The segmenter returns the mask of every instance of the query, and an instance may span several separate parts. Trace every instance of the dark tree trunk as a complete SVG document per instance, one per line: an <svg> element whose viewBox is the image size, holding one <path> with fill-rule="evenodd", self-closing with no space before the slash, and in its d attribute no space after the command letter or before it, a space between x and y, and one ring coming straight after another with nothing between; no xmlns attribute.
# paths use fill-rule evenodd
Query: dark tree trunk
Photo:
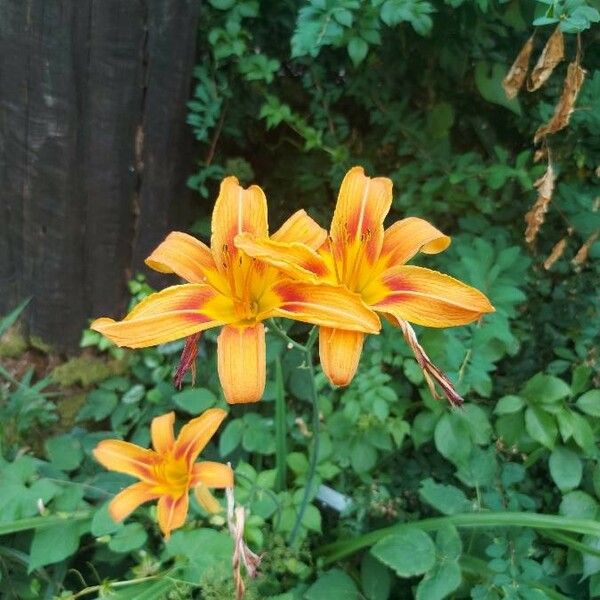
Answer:
<svg viewBox="0 0 600 600"><path fill-rule="evenodd" d="M143 266L143 260L171 227L180 226L188 215L189 195L184 184L190 167L190 136L185 120L195 48L198 0L0 0L0 315L26 297L34 297L26 317L30 332L62 350L76 347L83 327L91 316L122 314L126 300L126 283L131 274Z"/></svg>

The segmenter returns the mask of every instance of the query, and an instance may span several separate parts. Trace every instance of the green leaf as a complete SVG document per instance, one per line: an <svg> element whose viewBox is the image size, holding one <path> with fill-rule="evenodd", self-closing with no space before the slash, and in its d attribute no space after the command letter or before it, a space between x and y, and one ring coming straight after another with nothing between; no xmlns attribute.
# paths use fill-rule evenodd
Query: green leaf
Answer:
<svg viewBox="0 0 600 600"><path fill-rule="evenodd" d="M375 465L377 460L377 451L369 443L362 441L358 441L353 444L350 456L352 467L357 473L369 472Z"/></svg>
<svg viewBox="0 0 600 600"><path fill-rule="evenodd" d="M23 301L14 309L7 315L0 319L0 337L15 323L21 314L25 309L31 300L31 296Z"/></svg>
<svg viewBox="0 0 600 600"><path fill-rule="evenodd" d="M461 490L451 485L438 484L433 479L429 478L421 482L419 494L424 501L443 514L448 515L470 512L472 504Z"/></svg>
<svg viewBox="0 0 600 600"><path fill-rule="evenodd" d="M522 398L518 396L513 395L509 395L501 398L496 405L494 409L494 413L500 415L507 414L511 414L519 411L524 407L524 402Z"/></svg>
<svg viewBox="0 0 600 600"><path fill-rule="evenodd" d="M371 555L368 551L363 557L361 564L361 581L362 591L368 600L387 600L391 591L392 578L389 569Z"/></svg>
<svg viewBox="0 0 600 600"><path fill-rule="evenodd" d="M235 450L240 445L242 438L244 427L243 419L234 419L228 423L222 432L219 438L219 451L221 456L225 457Z"/></svg>
<svg viewBox="0 0 600 600"><path fill-rule="evenodd" d="M349 41L347 46L347 50L350 57L354 65L354 66L358 66L365 58L368 52L368 44L362 38L358 37L352 37Z"/></svg>
<svg viewBox="0 0 600 600"><path fill-rule="evenodd" d="M507 99L502 85L502 81L508 71L508 65L497 63L491 64L480 60L475 67L475 82L478 90L483 98L488 101L507 108L518 115L522 114L519 101L515 98L511 100Z"/></svg>
<svg viewBox="0 0 600 600"><path fill-rule="evenodd" d="M578 445L585 451L592 454L595 450L595 438L594 433L588 421L588 419L577 413L572 411L571 414L571 422L573 430L573 438Z"/></svg>
<svg viewBox="0 0 600 600"><path fill-rule="evenodd" d="M110 550L119 553L126 553L137 549L144 545L148 537L146 531L140 523L131 523L126 525L115 534L111 539L109 543Z"/></svg>
<svg viewBox="0 0 600 600"><path fill-rule="evenodd" d="M587 519L596 520L598 509L598 504L594 498L583 491L578 490L569 493L564 496L561 502L559 510L560 514L568 517L580 519Z"/></svg>
<svg viewBox="0 0 600 600"><path fill-rule="evenodd" d="M92 419L95 421L99 421L109 416L117 406L118 402L118 397L115 392L100 388L94 390L88 394L85 404L78 414L77 421Z"/></svg>
<svg viewBox="0 0 600 600"><path fill-rule="evenodd" d="M436 426L434 434L435 445L438 450L443 456L457 465L465 463L471 451L472 445L469 425L464 420L453 413L446 413L441 417Z"/></svg>
<svg viewBox="0 0 600 600"><path fill-rule="evenodd" d="M45 445L48 456L51 462L58 468L62 470L69 471L78 467L83 457L83 451L81 447L81 443L73 437L67 434L64 434L50 439L46 441Z"/></svg>
<svg viewBox="0 0 600 600"><path fill-rule="evenodd" d="M217 402L217 397L213 392L205 388L189 388L172 396L172 399L175 403L177 407L186 412L193 415L197 415L205 410L214 406Z"/></svg>
<svg viewBox="0 0 600 600"><path fill-rule="evenodd" d="M600 417L600 390L590 390L579 397L576 403L577 408L586 414L595 417Z"/></svg>
<svg viewBox="0 0 600 600"><path fill-rule="evenodd" d="M59 562L73 555L77 550L79 545L80 529L81 525L76 522L70 522L66 520L60 525L49 526L35 531L31 546L28 567L28 572L30 573L39 567Z"/></svg>
<svg viewBox="0 0 600 600"><path fill-rule="evenodd" d="M411 528L404 531L387 536L376 544L371 551L374 556L392 569L401 577L411 577L422 574L430 570L435 565L436 553L435 545L429 535L419 529Z"/></svg>
<svg viewBox="0 0 600 600"><path fill-rule="evenodd" d="M125 404L133 404L137 403L144 397L145 393L145 387L141 384L136 384L125 393L122 397L122 402Z"/></svg>
<svg viewBox="0 0 600 600"><path fill-rule="evenodd" d="M316 582L308 589L304 595L304 600L331 600L335 598L346 598L350 600L358 597L358 590L351 577L343 571L339 569L333 569L326 572L318 578Z"/></svg>
<svg viewBox="0 0 600 600"><path fill-rule="evenodd" d="M321 533L321 515L319 510L313 505L309 504L306 509L301 522L303 526L312 531L319 533Z"/></svg>
<svg viewBox="0 0 600 600"><path fill-rule="evenodd" d="M91 534L95 537L100 537L105 535L114 533L124 527L123 522L115 522L109 514L108 509L109 502L107 502L97 509L91 523Z"/></svg>
<svg viewBox="0 0 600 600"><path fill-rule="evenodd" d="M452 525L448 525L439 529L436 538L437 558L442 562L450 561L459 559L462 551L462 542L459 534L456 528Z"/></svg>
<svg viewBox="0 0 600 600"><path fill-rule="evenodd" d="M298 452L292 452L287 457L287 464L290 468L295 474L305 474L308 470L309 464L305 454Z"/></svg>
<svg viewBox="0 0 600 600"><path fill-rule="evenodd" d="M553 448L558 432L557 426L553 417L538 407L532 406L527 409L525 413L525 419L526 429L530 436L544 446L551 449Z"/></svg>
<svg viewBox="0 0 600 600"><path fill-rule="evenodd" d="M234 7L236 3L236 0L209 0L210 4L215 8L219 10L224 10L222 11L228 10Z"/></svg>
<svg viewBox="0 0 600 600"><path fill-rule="evenodd" d="M549 467L552 478L561 491L566 491L577 487L581 481L582 475L582 464L578 455L571 450L563 446L557 446L552 452L549 459Z"/></svg>
<svg viewBox="0 0 600 600"><path fill-rule="evenodd" d="M571 394L571 390L568 384L561 379L550 375L546 375L542 373L538 373L527 382L521 391L521 394L524 398L532 403L539 403L548 404L557 402Z"/></svg>
<svg viewBox="0 0 600 600"><path fill-rule="evenodd" d="M460 565L455 561L437 564L431 571L429 571L418 585L415 596L416 600L441 600L447 597L459 587L462 579Z"/></svg>

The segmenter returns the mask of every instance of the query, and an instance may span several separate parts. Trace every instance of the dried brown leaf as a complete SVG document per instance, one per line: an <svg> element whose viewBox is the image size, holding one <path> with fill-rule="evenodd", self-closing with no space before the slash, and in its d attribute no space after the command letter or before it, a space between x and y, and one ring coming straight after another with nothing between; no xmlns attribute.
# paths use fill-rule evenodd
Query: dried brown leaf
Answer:
<svg viewBox="0 0 600 600"><path fill-rule="evenodd" d="M533 159L536 163L540 161L541 160L546 160L548 157L548 150L547 146L543 146L535 151Z"/></svg>
<svg viewBox="0 0 600 600"><path fill-rule="evenodd" d="M508 73L502 83L505 92L508 99L512 99L516 97L526 78L531 54L533 47L533 42L534 36L531 36L523 46L516 58Z"/></svg>
<svg viewBox="0 0 600 600"><path fill-rule="evenodd" d="M549 270L562 255L566 249L568 238L564 237L558 242L555 245L552 249L549 255L544 262L543 265L546 270Z"/></svg>
<svg viewBox="0 0 600 600"><path fill-rule="evenodd" d="M571 261L573 265L578 266L582 265L586 261L588 257L589 250L598 238L600 234L600 231L597 231L592 234L580 248L573 259Z"/></svg>
<svg viewBox="0 0 600 600"><path fill-rule="evenodd" d="M558 26L553 34L549 38L530 76L527 86L528 91L532 92L540 88L550 76L555 68L564 58L564 42L563 35Z"/></svg>
<svg viewBox="0 0 600 600"><path fill-rule="evenodd" d="M527 225L525 235L525 239L530 245L534 242L539 231L544 221L546 212L551 201L554 189L555 173L550 163L547 169L543 176L536 181L534 185L538 191L538 196L535 203L525 216L525 221Z"/></svg>
<svg viewBox="0 0 600 600"><path fill-rule="evenodd" d="M533 143L537 143L543 136L556 133L568 125L579 92L585 78L586 72L579 64L577 60L569 64L561 96L550 121L536 130Z"/></svg>

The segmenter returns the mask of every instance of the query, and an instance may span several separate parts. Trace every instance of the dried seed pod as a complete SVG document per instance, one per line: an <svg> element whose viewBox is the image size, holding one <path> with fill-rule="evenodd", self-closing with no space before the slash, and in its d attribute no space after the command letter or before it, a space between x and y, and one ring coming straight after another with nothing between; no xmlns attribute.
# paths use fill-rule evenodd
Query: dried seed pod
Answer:
<svg viewBox="0 0 600 600"><path fill-rule="evenodd" d="M563 254L566 248L568 239L569 238L565 237L558 242L554 245L549 255L543 263L544 269L549 270L555 263Z"/></svg>
<svg viewBox="0 0 600 600"><path fill-rule="evenodd" d="M526 79L531 54L533 47L533 42L534 36L532 35L523 46L516 58L508 73L502 83L505 92L508 99L512 99L516 97Z"/></svg>
<svg viewBox="0 0 600 600"><path fill-rule="evenodd" d="M536 143L544 136L555 133L566 127L568 124L579 92L585 79L586 71L580 66L577 60L569 64L562 93L553 115L549 122L539 128L536 132L534 138L534 143Z"/></svg>
<svg viewBox="0 0 600 600"><path fill-rule="evenodd" d="M600 234L600 231L596 231L591 235L579 249L575 256L571 261L574 266L580 266L587 260L588 256L589 250L598 238Z"/></svg>
<svg viewBox="0 0 600 600"><path fill-rule="evenodd" d="M536 181L534 185L538 191L538 196L535 203L525 216L525 221L527 225L525 235L525 239L529 245L533 243L544 221L546 212L551 201L554 189L555 173L550 163L547 169L543 176Z"/></svg>
<svg viewBox="0 0 600 600"><path fill-rule="evenodd" d="M564 58L564 43L563 34L558 27L549 38L532 72L527 85L528 91L532 92L538 89L545 83L552 73L554 69Z"/></svg>

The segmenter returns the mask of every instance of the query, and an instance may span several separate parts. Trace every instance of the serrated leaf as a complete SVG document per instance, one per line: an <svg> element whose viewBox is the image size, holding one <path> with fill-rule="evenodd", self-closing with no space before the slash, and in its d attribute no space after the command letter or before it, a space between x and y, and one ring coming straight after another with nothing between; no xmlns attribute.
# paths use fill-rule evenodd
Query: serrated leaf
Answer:
<svg viewBox="0 0 600 600"><path fill-rule="evenodd" d="M600 390L590 390L579 397L576 403L577 408L586 414L595 417L600 417Z"/></svg>
<svg viewBox="0 0 600 600"><path fill-rule="evenodd" d="M535 440L546 447L552 449L554 446L558 431L554 418L542 409L536 406L532 406L527 409L525 413L525 423L528 434Z"/></svg>
<svg viewBox="0 0 600 600"><path fill-rule="evenodd" d="M461 490L451 485L438 484L433 479L429 478L421 482L419 493L420 496L424 501L443 514L448 515L463 513L471 510L471 503Z"/></svg>
<svg viewBox="0 0 600 600"><path fill-rule="evenodd" d="M144 545L148 537L146 531L140 523L129 523L119 530L117 532L111 539L109 543L109 547L113 552L122 553L130 552L139 548Z"/></svg>
<svg viewBox="0 0 600 600"><path fill-rule="evenodd" d="M354 582L350 576L340 569L332 569L319 577L315 583L311 585L304 595L304 600L331 600L334 598L346 598L350 599L358 597L358 591Z"/></svg>
<svg viewBox="0 0 600 600"><path fill-rule="evenodd" d="M361 582L362 590L368 600L387 600L391 591L392 578L389 569L368 552L364 554L361 564Z"/></svg>
<svg viewBox="0 0 600 600"><path fill-rule="evenodd" d="M578 455L571 450L563 446L558 446L552 452L549 459L549 467L552 478L561 491L565 491L576 488L581 481L582 475L582 464Z"/></svg>
<svg viewBox="0 0 600 600"><path fill-rule="evenodd" d="M374 556L392 569L401 577L411 577L422 574L428 571L434 566L436 558L436 551L434 543L428 534L416 528L412 528L393 534L376 543L371 551Z"/></svg>

